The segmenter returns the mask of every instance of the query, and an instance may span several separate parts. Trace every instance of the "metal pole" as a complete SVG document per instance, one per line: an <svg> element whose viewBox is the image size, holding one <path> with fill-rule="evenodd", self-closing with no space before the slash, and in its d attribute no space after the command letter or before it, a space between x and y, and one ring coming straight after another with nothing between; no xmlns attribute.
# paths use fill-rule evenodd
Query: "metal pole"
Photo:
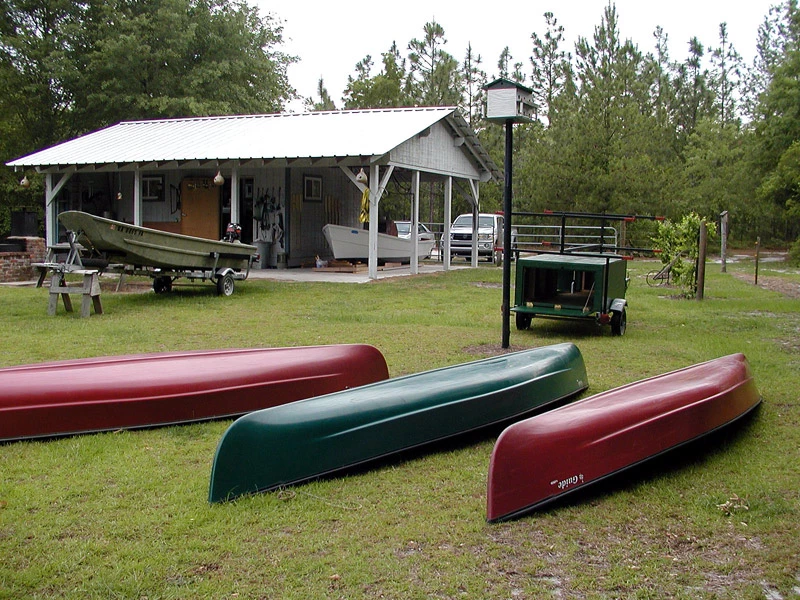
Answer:
<svg viewBox="0 0 800 600"><path fill-rule="evenodd" d="M512 202L512 162L513 140L513 120L509 119L505 124L505 138L504 181L504 201L503 264L502 337L502 348L507 349L510 345L510 284L511 262L511 224Z"/></svg>

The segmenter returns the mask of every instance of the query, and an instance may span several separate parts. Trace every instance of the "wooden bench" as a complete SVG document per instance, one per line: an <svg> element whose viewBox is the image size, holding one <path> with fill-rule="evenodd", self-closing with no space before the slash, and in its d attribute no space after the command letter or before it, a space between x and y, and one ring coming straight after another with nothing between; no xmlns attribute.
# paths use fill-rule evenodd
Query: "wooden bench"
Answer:
<svg viewBox="0 0 800 600"><path fill-rule="evenodd" d="M96 314L103 314L103 310L100 295L101 291L98 270L77 269L67 271L54 269L52 273L49 294L48 315L55 315L57 309L59 294L62 299L67 312L73 312L72 302L69 294L82 294L81 317L89 317L92 305ZM74 274L83 276L83 286L70 286L66 280L66 273Z"/></svg>

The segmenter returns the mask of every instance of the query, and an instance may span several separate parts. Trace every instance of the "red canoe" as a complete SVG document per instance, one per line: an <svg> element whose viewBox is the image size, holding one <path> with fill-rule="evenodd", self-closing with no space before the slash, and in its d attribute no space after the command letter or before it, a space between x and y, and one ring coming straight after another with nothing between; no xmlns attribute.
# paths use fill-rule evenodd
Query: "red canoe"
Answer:
<svg viewBox="0 0 800 600"><path fill-rule="evenodd" d="M760 403L760 397L744 354L734 354L613 389L511 425L499 437L491 455L488 479L487 517L489 522L510 519L676 447L701 437L744 416Z"/></svg>
<svg viewBox="0 0 800 600"><path fill-rule="evenodd" d="M0 369L0 441L172 424L228 417L388 379L388 368L381 352L370 345L353 344L308 347L195 351L104 357L18 366Z"/></svg>

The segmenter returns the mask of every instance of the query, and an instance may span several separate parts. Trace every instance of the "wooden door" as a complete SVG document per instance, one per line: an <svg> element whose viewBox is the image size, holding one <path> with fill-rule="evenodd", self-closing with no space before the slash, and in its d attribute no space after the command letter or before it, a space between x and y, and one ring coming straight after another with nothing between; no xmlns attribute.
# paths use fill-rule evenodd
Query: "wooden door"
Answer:
<svg viewBox="0 0 800 600"><path fill-rule="evenodd" d="M211 178L186 178L181 183L181 234L216 240L220 239L220 225L219 221L220 203L220 188L215 186Z"/></svg>

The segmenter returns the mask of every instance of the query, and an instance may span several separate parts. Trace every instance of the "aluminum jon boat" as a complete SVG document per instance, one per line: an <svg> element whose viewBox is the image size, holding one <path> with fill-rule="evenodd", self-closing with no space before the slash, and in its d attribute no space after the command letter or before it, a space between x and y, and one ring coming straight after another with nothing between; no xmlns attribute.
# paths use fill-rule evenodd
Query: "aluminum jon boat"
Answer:
<svg viewBox="0 0 800 600"><path fill-rule="evenodd" d="M463 364L396 378L354 389L249 414L235 421L225 433L218 446L212 467L209 496L209 502L225 501L244 494L268 490L300 482L418 446L512 419L546 405L576 395L587 387L587 379L583 358L576 346L567 343L512 353Z"/></svg>
<svg viewBox="0 0 800 600"><path fill-rule="evenodd" d="M247 269L257 252L257 247L246 244L213 240L162 231L133 225L77 211L67 211L59 214L58 218L66 228L79 234L79 241L105 255L109 260L135 266L144 266L168 269Z"/></svg>
<svg viewBox="0 0 800 600"><path fill-rule="evenodd" d="M370 383L388 378L388 369L383 355L373 346L353 344L308 347L195 351L104 357L18 366L0 369L0 437L2 441L191 422L232 416Z"/></svg>
<svg viewBox="0 0 800 600"><path fill-rule="evenodd" d="M516 517L568 494L712 432L747 414L760 403L760 397L744 354L733 354L601 393L549 412L514 424L501 433L491 455L488 479L487 517L489 521L500 521Z"/></svg>

